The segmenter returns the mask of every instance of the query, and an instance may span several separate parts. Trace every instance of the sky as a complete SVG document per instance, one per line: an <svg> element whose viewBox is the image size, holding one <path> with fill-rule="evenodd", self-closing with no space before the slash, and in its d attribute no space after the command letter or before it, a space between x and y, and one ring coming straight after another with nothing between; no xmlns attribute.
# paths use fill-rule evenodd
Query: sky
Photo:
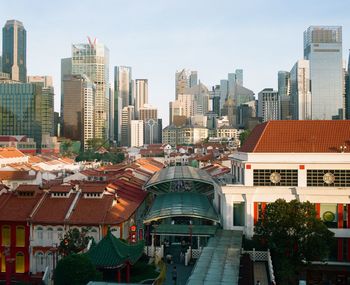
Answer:
<svg viewBox="0 0 350 285"><path fill-rule="evenodd" d="M68 0L53 1L35 0L12 0L3 2L1 6L0 24L3 26L8 19L16 19L22 21L27 31L27 75L53 75L55 91L55 110L60 111L60 58L71 57L71 43L87 43L87 35L106 45L110 51L110 81L113 87L114 66L123 65L131 66L134 79L146 77L149 81L149 103L158 108L164 127L168 122L168 106L175 96L175 72L184 68L198 71L198 78L210 89L238 67L244 70L244 86L257 93L267 87L277 88L277 74L280 69L290 71L295 62L303 57L303 32L309 25L343 25L343 59L348 59L350 44L350 1L346 0L325 1L321 0L296 0L292 1L272 0L239 1L235 0L179 0L175 1L157 0L140 1L132 0Z"/></svg>

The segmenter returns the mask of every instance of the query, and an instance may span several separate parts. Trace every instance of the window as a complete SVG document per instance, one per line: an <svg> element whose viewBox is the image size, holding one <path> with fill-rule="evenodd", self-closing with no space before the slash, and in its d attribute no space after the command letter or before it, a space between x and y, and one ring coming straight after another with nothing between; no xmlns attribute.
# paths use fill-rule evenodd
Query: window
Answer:
<svg viewBox="0 0 350 285"><path fill-rule="evenodd" d="M17 226L16 229L16 246L19 247L24 247L25 245L25 230L24 226Z"/></svg>
<svg viewBox="0 0 350 285"><path fill-rule="evenodd" d="M253 172L254 186L298 186L298 170L294 169L254 169Z"/></svg>
<svg viewBox="0 0 350 285"><path fill-rule="evenodd" d="M307 170L307 186L328 187L350 187L350 170L348 169L346 170Z"/></svg>
<svg viewBox="0 0 350 285"><path fill-rule="evenodd" d="M1 256L1 272L5 272L6 270L6 263L5 256L3 253Z"/></svg>
<svg viewBox="0 0 350 285"><path fill-rule="evenodd" d="M244 226L245 224L245 202L240 202L242 203L234 203L233 206L233 226Z"/></svg>
<svg viewBox="0 0 350 285"><path fill-rule="evenodd" d="M10 246L11 235L10 232L10 226L4 225L6 226L2 226L2 246Z"/></svg>
<svg viewBox="0 0 350 285"><path fill-rule="evenodd" d="M53 238L53 229L52 228L48 228L47 231L47 236L48 240L52 240Z"/></svg>
<svg viewBox="0 0 350 285"><path fill-rule="evenodd" d="M58 239L62 239L63 237L63 229L62 228L58 228L57 231L57 235Z"/></svg>
<svg viewBox="0 0 350 285"><path fill-rule="evenodd" d="M25 265L24 258L24 254L20 252L19 251L16 255L15 265L16 271L16 273L24 273L25 269L24 263Z"/></svg>
<svg viewBox="0 0 350 285"><path fill-rule="evenodd" d="M42 240L43 238L43 229L40 227L38 227L37 230L37 236L38 240Z"/></svg>

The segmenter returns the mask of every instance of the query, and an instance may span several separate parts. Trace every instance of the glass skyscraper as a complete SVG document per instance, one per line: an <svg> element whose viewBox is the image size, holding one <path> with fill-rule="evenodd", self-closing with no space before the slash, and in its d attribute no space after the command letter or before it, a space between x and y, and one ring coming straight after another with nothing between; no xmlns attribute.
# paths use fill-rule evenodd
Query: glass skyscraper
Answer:
<svg viewBox="0 0 350 285"><path fill-rule="evenodd" d="M286 120L291 119L290 100L290 73L286 71L279 71L278 74L278 91L281 104L281 106L280 115L282 120Z"/></svg>
<svg viewBox="0 0 350 285"><path fill-rule="evenodd" d="M96 91L94 101L94 138L105 138L109 135L108 126L108 120L107 115L109 111L109 51L106 46L100 43L96 42L96 38L93 42L89 37L89 43L85 44L72 44L72 75L85 75L96 85Z"/></svg>
<svg viewBox="0 0 350 285"><path fill-rule="evenodd" d="M115 66L114 71L114 98L112 103L113 105L112 124L114 140L120 143L121 139L122 109L134 104L133 88L132 73L132 68L128 66Z"/></svg>
<svg viewBox="0 0 350 285"><path fill-rule="evenodd" d="M3 135L25 135L35 140L39 146L41 145L42 131L43 124L41 115L42 113L41 97L42 87L36 84L26 83L28 84L18 83L5 83L0 85L0 133Z"/></svg>
<svg viewBox="0 0 350 285"><path fill-rule="evenodd" d="M342 27L338 26L310 26L304 33L304 59L309 60L310 69L311 91L311 119L315 120L319 119L323 120L338 119L342 119L344 111L343 88L342 50Z"/></svg>
<svg viewBox="0 0 350 285"><path fill-rule="evenodd" d="M27 75L26 64L26 31L23 26L22 22L15 20L8 20L3 28L2 65L2 71L6 73L10 74L10 78L15 81L26 82Z"/></svg>

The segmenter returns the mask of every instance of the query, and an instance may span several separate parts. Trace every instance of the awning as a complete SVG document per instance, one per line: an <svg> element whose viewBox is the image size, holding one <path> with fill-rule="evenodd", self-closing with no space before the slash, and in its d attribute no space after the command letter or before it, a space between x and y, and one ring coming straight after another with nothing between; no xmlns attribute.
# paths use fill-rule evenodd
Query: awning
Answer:
<svg viewBox="0 0 350 285"><path fill-rule="evenodd" d="M188 166L175 166L165 168L155 173L144 186L144 189L153 193L157 195L172 192L192 192L201 193L206 195L210 195L214 192L214 188L215 182L209 174L204 170Z"/></svg>
<svg viewBox="0 0 350 285"><path fill-rule="evenodd" d="M163 235L176 235L187 236L191 235L196 236L214 236L217 230L217 226L205 225L195 225L189 226L191 225L167 224L161 224L157 226L157 227L153 229L152 234Z"/></svg>
<svg viewBox="0 0 350 285"><path fill-rule="evenodd" d="M173 192L167 194L159 195L156 197L152 205L152 206L144 220L144 223L148 223L159 220L171 217L186 217L199 218L209 220L220 223L220 218L213 207L206 195L190 192Z"/></svg>

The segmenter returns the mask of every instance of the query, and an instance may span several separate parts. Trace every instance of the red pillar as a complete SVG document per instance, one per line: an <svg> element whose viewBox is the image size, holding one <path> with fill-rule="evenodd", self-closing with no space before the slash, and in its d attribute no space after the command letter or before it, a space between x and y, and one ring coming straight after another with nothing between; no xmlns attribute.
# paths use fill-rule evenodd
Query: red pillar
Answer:
<svg viewBox="0 0 350 285"><path fill-rule="evenodd" d="M315 205L316 213L316 217L319 218L320 218L320 203L316 203Z"/></svg>
<svg viewBox="0 0 350 285"><path fill-rule="evenodd" d="M344 209L343 204L338 204L338 228L343 228L343 213Z"/></svg>
<svg viewBox="0 0 350 285"><path fill-rule="evenodd" d="M343 261L343 238L338 238L338 249L337 260L339 261Z"/></svg>
<svg viewBox="0 0 350 285"><path fill-rule="evenodd" d="M258 203L256 202L254 202L254 225L257 223L258 219Z"/></svg>
<svg viewBox="0 0 350 285"><path fill-rule="evenodd" d="M121 270L119 269L117 269L117 279L118 283L121 283Z"/></svg>
<svg viewBox="0 0 350 285"><path fill-rule="evenodd" d="M126 279L126 283L130 283L130 264L127 260L126 265L126 269L127 273L126 276L127 274Z"/></svg>
<svg viewBox="0 0 350 285"><path fill-rule="evenodd" d="M347 257L347 261L350 262L350 238L347 238L347 250L348 248Z"/></svg>

